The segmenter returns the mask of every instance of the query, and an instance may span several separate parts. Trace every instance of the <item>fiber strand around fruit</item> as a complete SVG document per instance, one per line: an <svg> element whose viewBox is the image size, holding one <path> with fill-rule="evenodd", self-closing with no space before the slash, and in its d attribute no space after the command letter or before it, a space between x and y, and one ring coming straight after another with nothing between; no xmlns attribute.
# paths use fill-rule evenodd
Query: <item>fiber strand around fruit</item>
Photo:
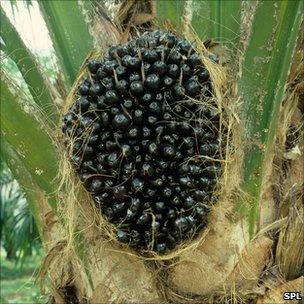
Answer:
<svg viewBox="0 0 304 304"><path fill-rule="evenodd" d="M65 136L65 143L73 166L84 186L91 194L102 215L115 227L117 240L139 251L151 250L162 254L168 252L184 241L193 237L205 227L209 210L217 200L215 193L221 170L220 166L222 138L220 131L220 111L215 100L213 84L208 71L196 49L195 44L170 32L157 30L152 32L147 32L125 44L110 47L105 57L90 60L87 65L87 75L79 84L77 93L73 104L64 116L62 130ZM214 65L218 64L218 58L214 55L210 59Z"/></svg>

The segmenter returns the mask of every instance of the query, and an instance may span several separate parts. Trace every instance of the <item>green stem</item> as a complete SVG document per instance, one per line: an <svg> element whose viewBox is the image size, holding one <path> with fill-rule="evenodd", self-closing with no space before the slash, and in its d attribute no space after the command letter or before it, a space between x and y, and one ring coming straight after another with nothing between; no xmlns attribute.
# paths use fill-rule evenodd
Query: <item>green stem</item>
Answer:
<svg viewBox="0 0 304 304"><path fill-rule="evenodd" d="M42 229L43 225L42 218L39 211L41 207L39 204L40 200L45 197L44 193L41 189L34 181L31 175L25 167L21 159L20 158L8 142L3 138L1 138L1 155L9 167L12 172L14 177L22 188L24 192L31 211L31 213L34 217L40 236L42 236Z"/></svg>
<svg viewBox="0 0 304 304"><path fill-rule="evenodd" d="M89 32L85 19L77 2L78 1L38 1L39 5L50 34L56 54L58 58L68 84L71 86L76 78L79 70L89 51L93 46L93 40Z"/></svg>
<svg viewBox="0 0 304 304"><path fill-rule="evenodd" d="M33 55L30 50L26 47L20 36L6 15L2 8L0 8L1 28L1 36L6 46L1 45L1 48L7 56L8 56L14 61L22 75L25 81L34 100L40 107L46 115L49 118L54 121L57 119L56 110L50 94L47 87L43 76Z"/></svg>
<svg viewBox="0 0 304 304"><path fill-rule="evenodd" d="M239 34L241 14L241 1L231 0L206 1L202 0L192 0L192 25L194 29L200 38L204 40L212 38L229 46L229 47L233 46L238 43L239 38Z"/></svg>
<svg viewBox="0 0 304 304"><path fill-rule="evenodd" d="M184 11L185 0L174 0L168 1L158 0L157 3L157 18L161 25L162 24L167 20L168 20L173 24L175 28L182 30L182 18Z"/></svg>
<svg viewBox="0 0 304 304"><path fill-rule="evenodd" d="M57 165L57 154L50 138L41 128L41 124L23 109L20 102L20 96L14 95L10 90L7 84L1 78L1 95L2 99L1 106L1 129L3 137L17 153L27 171L31 174L32 178L37 185L49 196L52 207L56 207L56 202L54 198L54 192L56 189L54 182L58 169Z"/></svg>
<svg viewBox="0 0 304 304"><path fill-rule="evenodd" d="M245 141L249 143L245 148L243 189L248 193L250 206L249 214L250 236L254 234L256 224L258 220L258 210L260 199L261 188L267 164L272 162L271 155L274 145L275 135L278 123L279 111L284 97L285 85L291 64L292 55L298 35L302 16L303 3L300 1L261 1L258 6L256 12L253 22L248 46L244 56L243 69L243 73L239 81L239 89L244 101L243 104L243 119L245 123Z"/></svg>

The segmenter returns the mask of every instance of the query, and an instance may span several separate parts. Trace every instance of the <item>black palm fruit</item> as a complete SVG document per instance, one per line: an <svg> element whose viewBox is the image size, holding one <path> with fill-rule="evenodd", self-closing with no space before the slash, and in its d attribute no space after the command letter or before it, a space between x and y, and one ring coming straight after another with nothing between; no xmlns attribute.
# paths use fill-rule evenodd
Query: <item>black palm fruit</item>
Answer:
<svg viewBox="0 0 304 304"><path fill-rule="evenodd" d="M209 72L202 62L201 55L196 52L194 44L171 33L159 31L149 32L125 44L110 47L105 60L94 59L87 63L89 76L79 84L77 96L74 104L64 116L62 129L65 135L65 142L72 144L71 161L86 189L91 192L93 197L105 218L117 227L117 240L139 250L146 250L151 247L154 236L153 250L163 254L194 234L204 227L209 208L217 199L214 193L221 170L219 163L209 159L218 157L220 148L219 133L219 111L214 111L213 90ZM204 98L203 105L192 100Z"/></svg>

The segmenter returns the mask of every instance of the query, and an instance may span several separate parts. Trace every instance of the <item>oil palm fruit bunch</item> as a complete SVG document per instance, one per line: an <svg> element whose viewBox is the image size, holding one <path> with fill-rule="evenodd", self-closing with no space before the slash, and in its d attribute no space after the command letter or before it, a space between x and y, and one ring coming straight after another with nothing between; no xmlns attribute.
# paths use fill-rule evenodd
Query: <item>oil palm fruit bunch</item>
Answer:
<svg viewBox="0 0 304 304"><path fill-rule="evenodd" d="M218 130L219 116L214 109L212 82L209 73L192 43L171 33L158 30L145 33L141 36L126 43L110 47L106 57L101 60L92 60L87 63L88 75L80 84L75 102L64 117L62 130L72 151L71 160L84 186L92 195L104 216L117 227L117 239L136 249L148 249L163 253L190 237L194 236L206 223L206 217L211 203L217 201L214 192L221 167L216 162L202 161L202 155L217 159L220 145Z"/></svg>

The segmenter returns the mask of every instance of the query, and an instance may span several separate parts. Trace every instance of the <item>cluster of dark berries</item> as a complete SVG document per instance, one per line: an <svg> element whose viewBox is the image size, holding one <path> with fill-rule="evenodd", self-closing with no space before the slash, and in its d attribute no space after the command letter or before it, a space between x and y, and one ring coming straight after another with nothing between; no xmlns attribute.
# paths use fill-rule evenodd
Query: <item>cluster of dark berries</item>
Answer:
<svg viewBox="0 0 304 304"><path fill-rule="evenodd" d="M77 99L64 118L63 131L66 137L66 141L71 150L71 160L81 180L100 207L101 213L117 227L117 239L137 249L148 249L163 253L195 234L206 224L206 216L212 202L217 200L213 195L220 169L219 163L209 160L218 158L220 145L219 138L219 115L212 106L212 85L208 71L204 66L200 56L195 50L193 44L168 32L153 31L125 44L111 47L103 61L93 60L88 63L89 76L79 85Z"/></svg>

